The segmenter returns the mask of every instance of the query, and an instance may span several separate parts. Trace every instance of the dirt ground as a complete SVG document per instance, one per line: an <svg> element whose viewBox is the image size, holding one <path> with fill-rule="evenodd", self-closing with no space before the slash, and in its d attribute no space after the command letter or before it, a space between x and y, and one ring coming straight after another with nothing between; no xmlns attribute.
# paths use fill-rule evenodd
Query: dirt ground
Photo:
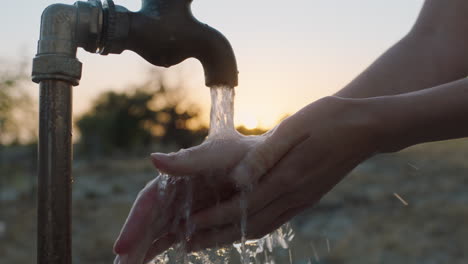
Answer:
<svg viewBox="0 0 468 264"><path fill-rule="evenodd" d="M291 259L294 264L319 263L325 264L408 263L439 263L468 264L468 140L459 140L417 146L396 154L376 156L357 168L315 207L294 218L291 224L296 234L291 247ZM79 161L74 162L73 247L75 264L96 264L113 263L112 245L137 193L156 173L148 160L112 160L95 162ZM15 173L15 180L2 181L0 188L0 263L11 264L35 263L36 225L35 200L29 174L18 169ZM289 263L289 251L278 252L277 263ZM3 178L12 173L0 170ZM237 256L232 256L230 263L237 263Z"/></svg>

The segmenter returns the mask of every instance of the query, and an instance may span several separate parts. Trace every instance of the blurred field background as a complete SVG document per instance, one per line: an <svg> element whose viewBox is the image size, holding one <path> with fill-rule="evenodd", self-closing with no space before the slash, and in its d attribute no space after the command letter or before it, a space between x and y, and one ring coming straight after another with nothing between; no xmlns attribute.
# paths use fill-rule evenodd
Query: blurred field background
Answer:
<svg viewBox="0 0 468 264"><path fill-rule="evenodd" d="M292 222L296 236L292 243L291 258L293 264L320 263L326 264L407 263L468 263L468 140L457 140L416 146L396 154L376 156L358 167L314 208L296 217ZM75 118L75 133L73 216L74 263L112 263L112 245L139 190L157 174L149 161L149 152L169 152L201 143L207 132L207 126L201 121L199 106L185 99L183 86L166 86L163 74L152 72L146 83L116 92L104 92L95 99L90 110ZM35 263L36 239L36 185L37 103L24 91L30 79L22 66L6 68L0 72L0 263L13 264ZM278 251L278 263L289 263L289 251ZM240 127L241 133L258 134L265 130ZM238 263L235 252L230 262Z"/></svg>

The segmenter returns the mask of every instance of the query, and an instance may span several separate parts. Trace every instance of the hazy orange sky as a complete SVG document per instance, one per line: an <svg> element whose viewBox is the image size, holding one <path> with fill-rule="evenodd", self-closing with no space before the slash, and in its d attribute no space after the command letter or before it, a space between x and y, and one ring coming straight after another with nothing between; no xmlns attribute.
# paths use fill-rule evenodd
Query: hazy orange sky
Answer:
<svg viewBox="0 0 468 264"><path fill-rule="evenodd" d="M236 124L259 125L263 127L272 127L279 118L288 113L293 113L307 104L319 98L333 93L345 85L391 45L407 33L414 22L424 0L300 0L290 1L268 0L193 0L193 11L196 17L223 32L231 42L236 53L240 72L240 85L237 89L236 108ZM145 80L151 66L132 52L104 57L79 51L78 57L84 64L83 78L80 86L75 88L74 102L76 115L83 112L95 96L106 89L121 89ZM32 59L38 37L40 14L45 7L58 1L48 0L17 0L2 3L6 11L0 18L0 31L3 40L0 49L0 59L16 59L23 58ZM179 72L189 81L188 98L204 107L204 118L208 119L209 97L208 88L204 87L203 72L200 64L193 58L167 71L171 74ZM138 10L141 1L115 0L116 3L127 7L131 10ZM37 94L36 86L31 86L31 92ZM60 2L72 4L74 1L65 0Z"/></svg>

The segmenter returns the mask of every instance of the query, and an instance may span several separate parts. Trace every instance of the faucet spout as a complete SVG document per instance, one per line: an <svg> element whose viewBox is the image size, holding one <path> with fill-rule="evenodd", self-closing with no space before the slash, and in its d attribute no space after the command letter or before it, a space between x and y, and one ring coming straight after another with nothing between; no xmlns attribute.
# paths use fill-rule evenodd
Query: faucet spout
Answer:
<svg viewBox="0 0 468 264"><path fill-rule="evenodd" d="M107 0L108 12L108 27L107 32L118 32L118 29L127 29L114 36L107 34L109 40L104 41L109 48L104 47L105 53L119 53L126 49L132 50L154 65L168 67L175 65L189 58L195 58L199 60L204 68L206 85L210 87L215 86L225 86L234 87L238 85L238 75L237 64L234 52L228 40L218 31L209 26L198 21L192 14L190 6L192 0L143 0L142 9L137 13L130 12L121 7L112 5L111 0Z"/></svg>
<svg viewBox="0 0 468 264"><path fill-rule="evenodd" d="M198 59L202 64L204 69L206 84L208 87L224 85L231 87L236 87L238 84L238 70L235 55L228 40L218 31L208 26L202 25L200 29L200 34L194 42L195 51L194 52L194 57Z"/></svg>

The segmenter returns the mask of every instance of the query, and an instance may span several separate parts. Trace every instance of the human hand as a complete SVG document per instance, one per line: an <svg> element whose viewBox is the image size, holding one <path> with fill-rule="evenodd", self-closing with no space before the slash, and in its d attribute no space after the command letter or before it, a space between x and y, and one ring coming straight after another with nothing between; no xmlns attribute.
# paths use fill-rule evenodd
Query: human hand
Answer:
<svg viewBox="0 0 468 264"><path fill-rule="evenodd" d="M152 159L154 164L161 172L169 175L161 175L152 181L139 193L120 235L113 249L119 256L115 263L143 263L152 259L161 247L167 247L176 241L181 233L179 229L184 229L187 233L190 226L184 225L184 218L202 208L213 206L217 203L230 197L236 192L236 184L226 174L237 164L260 137L244 137L237 133L210 136L202 145L170 154L154 154ZM159 238L164 238L164 244L152 242Z"/></svg>
<svg viewBox="0 0 468 264"><path fill-rule="evenodd" d="M250 191L245 194L247 222L246 238L250 239L259 238L274 230L303 210L315 204L356 166L376 152L376 132L373 128L373 119L360 100L350 100L333 97L328 97L311 104L284 121L273 131L255 145L228 175L243 185L252 185ZM242 216L240 208L242 195L238 192L234 197L215 206L196 213L191 217L196 230L188 244L188 250L195 251L214 246L230 243L241 238L240 224ZM168 160L164 165L175 171L189 160L174 162ZM164 239L158 243L165 244Z"/></svg>
<svg viewBox="0 0 468 264"><path fill-rule="evenodd" d="M272 231L304 209L313 205L358 164L374 153L375 134L370 128L373 121L356 101L332 97L327 97L308 106L284 121L268 134L260 137L251 137L239 153L243 153L230 160L230 166L226 166L220 175L239 186L250 186L250 191L245 194L247 223L246 238L259 238ZM233 191L233 197L207 209L195 211L191 219L195 230L188 243L188 250L194 251L217 245L230 243L242 237L239 225L242 215L240 208L242 194ZM175 175L193 175L192 171L206 172L210 173L208 168L217 164L228 151L223 151L223 156L216 152L199 152L193 151L188 154L160 155L155 157L155 162L158 167ZM153 236L154 241L150 256L160 253L177 241L173 236ZM210 203L204 203L205 208ZM234 142L239 142L237 138Z"/></svg>

